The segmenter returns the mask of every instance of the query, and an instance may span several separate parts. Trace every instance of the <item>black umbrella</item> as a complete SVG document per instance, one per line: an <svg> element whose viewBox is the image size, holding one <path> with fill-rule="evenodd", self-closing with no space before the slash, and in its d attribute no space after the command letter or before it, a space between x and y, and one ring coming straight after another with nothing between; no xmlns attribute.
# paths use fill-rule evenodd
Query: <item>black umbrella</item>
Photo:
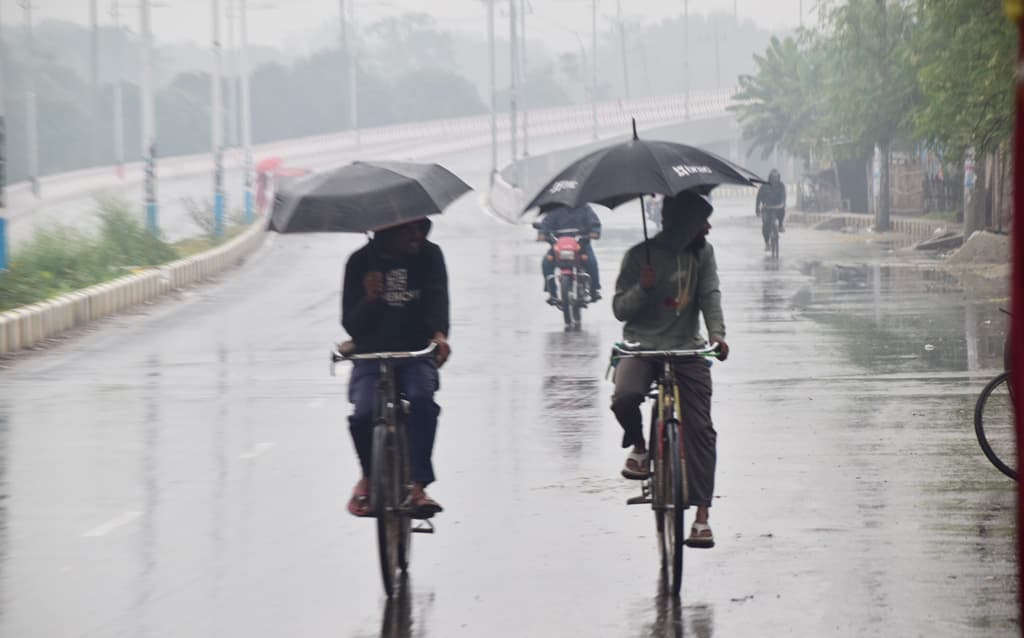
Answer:
<svg viewBox="0 0 1024 638"><path fill-rule="evenodd" d="M548 205L562 205L575 207L588 203L595 203L614 208L632 199L641 198L642 225L645 242L648 238L643 196L654 194L673 196L688 190L707 196L714 187L723 184L752 186L765 181L754 173L715 154L696 147L670 142L638 139L635 118L632 123L634 137L629 141L601 148L573 162L548 182L524 209L523 214L532 208Z"/></svg>
<svg viewBox="0 0 1024 638"><path fill-rule="evenodd" d="M356 162L334 170L310 176L287 185L276 195L270 228L282 233L312 232L364 232L392 226L442 212L452 202L472 188L441 165L404 162Z"/></svg>
<svg viewBox="0 0 1024 638"><path fill-rule="evenodd" d="M764 181L754 173L715 154L696 147L670 142L638 139L634 119L632 140L599 149L573 162L547 183L525 208L524 211L547 204L558 204L574 207L589 203L597 203L612 208L630 200L653 194L672 196L686 190L694 190L706 195L715 187L722 184L753 186Z"/></svg>

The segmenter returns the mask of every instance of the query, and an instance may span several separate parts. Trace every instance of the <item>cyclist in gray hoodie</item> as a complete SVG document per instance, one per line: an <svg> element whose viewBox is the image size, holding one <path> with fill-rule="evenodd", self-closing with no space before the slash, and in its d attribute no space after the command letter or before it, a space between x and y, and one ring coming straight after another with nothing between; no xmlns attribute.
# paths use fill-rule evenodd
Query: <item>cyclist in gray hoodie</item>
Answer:
<svg viewBox="0 0 1024 638"><path fill-rule="evenodd" d="M719 345L721 361L728 356L717 269L713 248L706 240L712 206L704 196L688 191L665 199L663 206L663 231L646 242L632 247L625 255L616 284L613 307L616 318L624 322L623 333L624 340L638 342L643 349L695 349L705 345L699 323L702 314L710 343ZM716 456L716 436L710 413L712 388L709 366L703 358L693 357L676 362L674 369L682 391L680 411L685 427L690 504L698 508L688 544L694 547L712 547L715 541L707 521L713 493ZM650 360L622 358L616 368L612 409L624 432L622 447L632 447L621 474L630 479L647 479L647 454L640 406L660 369L660 364Z"/></svg>

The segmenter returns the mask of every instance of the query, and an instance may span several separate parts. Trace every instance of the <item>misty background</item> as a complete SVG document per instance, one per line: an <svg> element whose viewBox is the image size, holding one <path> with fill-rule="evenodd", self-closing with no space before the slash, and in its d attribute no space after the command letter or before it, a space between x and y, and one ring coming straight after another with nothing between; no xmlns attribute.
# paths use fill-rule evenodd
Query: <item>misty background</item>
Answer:
<svg viewBox="0 0 1024 638"><path fill-rule="evenodd" d="M125 160L132 161L141 157L138 84L141 74L141 41L137 31L138 9L122 7L116 29L110 3L100 3L96 65L92 64L88 1L38 1L34 6L31 58L23 12L14 0L4 0L0 7L5 102L8 124L8 175L11 182L27 178L25 76L30 60L36 68L40 175L114 163L113 86L119 77L123 87ZM490 88L485 6L482 2L454 1L426 3L396 2L357 2L351 33L357 33L360 127L487 113ZM259 143L339 131L348 127L347 59L339 46L338 2L302 1L276 4L249 2L249 62L251 73L253 141ZM680 94L685 90L683 3L658 0L604 0L597 5L597 100ZM178 0L153 10L158 156L203 153L210 149L210 3ZM797 1L773 3L693 1L689 2L689 89L695 91L736 86L737 76L754 71L753 55L766 49L773 35L787 35L800 17ZM589 102L592 3L580 0L533 1L526 16L526 77L519 89L519 105L529 109ZM228 5L222 24L226 142L229 147L239 144L238 21ZM508 110L509 55L507 2L496 8L497 110Z"/></svg>

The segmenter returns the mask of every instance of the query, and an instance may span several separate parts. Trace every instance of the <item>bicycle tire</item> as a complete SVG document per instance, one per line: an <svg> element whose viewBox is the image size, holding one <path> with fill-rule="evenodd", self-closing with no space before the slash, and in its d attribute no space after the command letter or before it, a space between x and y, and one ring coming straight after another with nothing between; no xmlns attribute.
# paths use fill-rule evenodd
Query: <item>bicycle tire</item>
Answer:
<svg viewBox="0 0 1024 638"><path fill-rule="evenodd" d="M1018 480L1018 473L1000 458L990 443L985 432L984 421L985 408L990 398L999 386L1005 383L1010 397L1010 403L1009 407L1012 414L1013 402L1012 387L1009 383L1010 372L1003 372L988 382L981 392L975 406L974 420L976 437L984 454L994 467L1008 477L1016 481Z"/></svg>
<svg viewBox="0 0 1024 638"><path fill-rule="evenodd" d="M568 327L572 325L572 306L573 302L570 288L572 284L571 279L567 274L560 277L560 282L561 303L563 314L564 323Z"/></svg>
<svg viewBox="0 0 1024 638"><path fill-rule="evenodd" d="M670 552L670 566L671 570L670 589L672 594L676 596L680 595L683 573L683 551L686 532L684 524L684 514L686 506L686 490L685 463L683 459L683 450L680 440L680 423L673 418L665 422L665 447L669 460L671 495L671 508L666 518L666 526L667 548Z"/></svg>
<svg viewBox="0 0 1024 638"><path fill-rule="evenodd" d="M394 477L393 450L394 445L393 432L387 424L378 424L374 429L371 469L371 507L376 518L379 560L383 587L390 598L396 589L398 566L397 537L399 520L396 512L397 496Z"/></svg>
<svg viewBox="0 0 1024 638"><path fill-rule="evenodd" d="M770 240L771 254L772 258L777 260L779 257L779 248L780 250L779 242L780 240L779 235L778 218L774 216L771 225Z"/></svg>
<svg viewBox="0 0 1024 638"><path fill-rule="evenodd" d="M407 432L404 426L398 429L396 439L398 443L396 477L398 487L396 503L407 504L411 491L410 475L411 465ZM397 560L400 571L404 574L408 572L408 568L411 557L412 521L410 516L403 512L398 516L398 537Z"/></svg>

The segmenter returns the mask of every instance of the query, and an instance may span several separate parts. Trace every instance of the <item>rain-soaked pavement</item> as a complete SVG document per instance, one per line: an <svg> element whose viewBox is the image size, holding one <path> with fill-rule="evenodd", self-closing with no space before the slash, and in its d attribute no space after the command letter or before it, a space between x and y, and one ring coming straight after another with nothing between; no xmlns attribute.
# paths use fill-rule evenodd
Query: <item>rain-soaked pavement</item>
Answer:
<svg viewBox="0 0 1024 638"><path fill-rule="evenodd" d="M442 372L442 420L435 455L440 480L431 492L446 506L435 536L416 536L408 596L386 605L378 578L374 526L343 511L357 468L346 428L345 374L328 377L327 348L338 337L338 288L344 257L363 241L357 236L276 236L242 271L17 360L0 373L0 636L12 636L321 636L1008 636L1018 634L1011 483L987 464L972 436L973 398L1000 364L1003 328L998 299L970 299L927 266L902 267L886 246L796 227L783 236L781 264L765 260L749 203L720 202L711 237L717 251L732 358L714 366L714 416L719 435L719 473L712 519L719 544L713 551L688 550L682 604L661 595L650 510L624 505L636 488L617 476L623 456L604 374L609 348L620 332L605 300L585 311L583 332L564 333L559 314L543 304L538 261L543 250L528 228L506 226L482 214L473 194L436 221L434 237L447 252L453 299L452 359ZM623 249L639 238L638 213L630 206L609 215L597 249L609 293ZM482 188L482 154L463 154L445 163Z"/></svg>

